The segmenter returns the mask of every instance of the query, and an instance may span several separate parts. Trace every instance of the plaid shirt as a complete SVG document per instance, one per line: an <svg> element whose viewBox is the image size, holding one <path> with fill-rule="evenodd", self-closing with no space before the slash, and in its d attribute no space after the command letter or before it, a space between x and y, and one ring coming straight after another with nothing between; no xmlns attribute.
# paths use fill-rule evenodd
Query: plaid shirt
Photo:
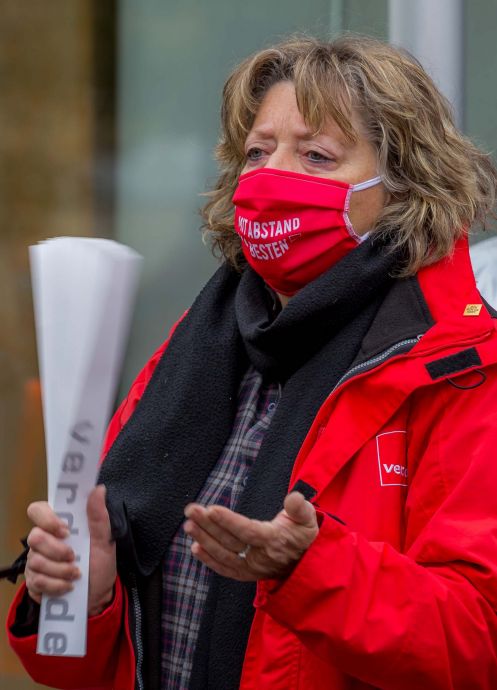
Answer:
<svg viewBox="0 0 497 690"><path fill-rule="evenodd" d="M195 648L212 572L202 563L193 557L190 550L192 539L185 534L181 526L171 543L165 558L163 570L161 688L165 690L188 690ZM254 368L250 367L242 380L238 394L238 407L232 431L218 461L197 498L202 505L219 504L234 510L242 493L250 470L254 463L280 397L278 384L267 384Z"/></svg>

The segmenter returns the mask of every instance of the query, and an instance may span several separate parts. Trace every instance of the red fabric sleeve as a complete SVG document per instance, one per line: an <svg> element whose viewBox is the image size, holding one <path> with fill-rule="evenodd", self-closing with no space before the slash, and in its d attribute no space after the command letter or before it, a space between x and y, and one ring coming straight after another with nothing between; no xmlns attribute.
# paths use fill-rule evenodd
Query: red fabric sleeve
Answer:
<svg viewBox="0 0 497 690"><path fill-rule="evenodd" d="M88 632L87 655L81 658L44 656L36 654L37 634L24 637L14 637L11 632L16 616L17 609L27 592L24 584L19 589L9 611L7 621L7 632L10 645L19 658L29 674L36 682L65 690L93 688L91 690L108 690L112 688L118 664L122 661L120 651L121 641L120 636L123 625L123 613L125 609L126 594L118 577L116 582L115 595L112 604L99 615L88 619ZM132 690L134 681L134 671L129 684L120 686L124 690L128 687Z"/></svg>
<svg viewBox="0 0 497 690"><path fill-rule="evenodd" d="M373 542L324 515L318 536L288 579L277 585L273 581L260 582L255 603L277 621L294 632L308 648L337 665L343 672L384 690L457 690L496 690L497 681L497 466L494 459L497 446L497 389L495 379L474 390L457 391L446 382L436 390L419 396L412 413L409 452L412 470L405 516L407 526L404 553L400 553L387 543Z"/></svg>

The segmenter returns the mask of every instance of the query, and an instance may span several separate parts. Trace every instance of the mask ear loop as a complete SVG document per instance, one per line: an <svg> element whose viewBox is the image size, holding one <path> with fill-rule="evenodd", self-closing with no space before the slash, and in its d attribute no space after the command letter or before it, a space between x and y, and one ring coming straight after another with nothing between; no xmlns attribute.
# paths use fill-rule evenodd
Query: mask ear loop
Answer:
<svg viewBox="0 0 497 690"><path fill-rule="evenodd" d="M360 191L374 186L378 184L382 181L382 176L377 176L363 182L357 184L351 185L353 191Z"/></svg>
<svg viewBox="0 0 497 690"><path fill-rule="evenodd" d="M359 236L354 229L348 214L350 206L350 200L352 192L365 190L378 184L382 181L382 176L377 176L375 177L360 183L352 185L349 188L346 196L343 215L346 227L352 238L359 244L366 240L369 235L369 232Z"/></svg>

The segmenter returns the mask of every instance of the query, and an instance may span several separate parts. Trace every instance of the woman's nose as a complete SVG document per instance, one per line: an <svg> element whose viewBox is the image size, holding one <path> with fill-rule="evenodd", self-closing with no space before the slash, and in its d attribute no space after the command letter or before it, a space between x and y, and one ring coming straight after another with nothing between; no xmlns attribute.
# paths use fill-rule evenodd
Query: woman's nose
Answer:
<svg viewBox="0 0 497 690"><path fill-rule="evenodd" d="M289 149L277 147L267 159L265 167L288 171L297 172L297 162L296 157Z"/></svg>

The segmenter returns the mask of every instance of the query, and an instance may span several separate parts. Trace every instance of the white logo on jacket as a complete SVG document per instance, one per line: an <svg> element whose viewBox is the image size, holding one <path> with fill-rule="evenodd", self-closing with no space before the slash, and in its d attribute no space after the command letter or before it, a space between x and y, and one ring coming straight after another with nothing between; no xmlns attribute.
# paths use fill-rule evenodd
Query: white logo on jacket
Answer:
<svg viewBox="0 0 497 690"><path fill-rule="evenodd" d="M407 482L408 478L408 471L405 465L406 460L405 451L405 430L394 430L376 435L377 456L380 482L381 487L388 486L408 486Z"/></svg>

